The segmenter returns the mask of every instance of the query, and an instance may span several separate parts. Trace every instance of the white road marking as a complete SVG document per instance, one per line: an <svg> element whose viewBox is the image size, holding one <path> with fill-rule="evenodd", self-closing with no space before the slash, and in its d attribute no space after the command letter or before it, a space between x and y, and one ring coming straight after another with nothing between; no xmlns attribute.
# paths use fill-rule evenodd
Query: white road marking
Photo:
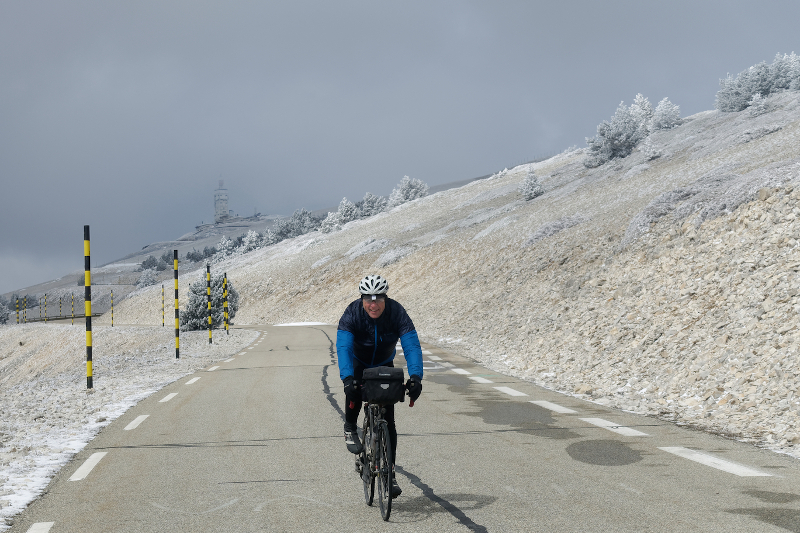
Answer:
<svg viewBox="0 0 800 533"><path fill-rule="evenodd" d="M27 531L27 533L49 533L50 529L54 524L54 522L41 522L32 524L30 528Z"/></svg>
<svg viewBox="0 0 800 533"><path fill-rule="evenodd" d="M253 349L253 347L249 347L246 349L251 350Z"/></svg>
<svg viewBox="0 0 800 533"><path fill-rule="evenodd" d="M445 367L449 368L453 368L455 366L451 363L445 362L441 362L440 364Z"/></svg>
<svg viewBox="0 0 800 533"><path fill-rule="evenodd" d="M140 415L126 426L123 430L129 431L134 429L140 425L149 415Z"/></svg>
<svg viewBox="0 0 800 533"><path fill-rule="evenodd" d="M495 383L494 382L482 377L472 376L468 379L470 379L478 383L485 384Z"/></svg>
<svg viewBox="0 0 800 533"><path fill-rule="evenodd" d="M552 411L560 413L566 414L577 413L573 410L548 401L531 401L529 402L540 406Z"/></svg>
<svg viewBox="0 0 800 533"><path fill-rule="evenodd" d="M186 383L186 385L190 385L196 382L200 379L200 377L197 377L193 378Z"/></svg>
<svg viewBox="0 0 800 533"><path fill-rule="evenodd" d="M226 363L234 361L234 358L229 358L229 359L222 361Z"/></svg>
<svg viewBox="0 0 800 533"><path fill-rule="evenodd" d="M238 354L239 355L244 355L247 353L244 351Z"/></svg>
<svg viewBox="0 0 800 533"><path fill-rule="evenodd" d="M428 359L435 361L440 361L441 359L442 358L437 356L431 355L429 355Z"/></svg>
<svg viewBox="0 0 800 533"><path fill-rule="evenodd" d="M219 366L213 366L206 371L210 372L213 371L219 368Z"/></svg>
<svg viewBox="0 0 800 533"><path fill-rule="evenodd" d="M427 350L423 349L422 352L422 354L427 355L431 355L429 354L433 353Z"/></svg>
<svg viewBox="0 0 800 533"><path fill-rule="evenodd" d="M506 394L513 396L528 396L527 394L508 387L500 386L498 387L494 387L494 390L495 389Z"/></svg>
<svg viewBox="0 0 800 533"><path fill-rule="evenodd" d="M583 421L603 428L618 434L626 436L650 436L647 434L642 432L628 427L622 426L606 420L598 418L579 418Z"/></svg>
<svg viewBox="0 0 800 533"><path fill-rule="evenodd" d="M729 461L714 457L710 455L686 448L682 447L659 447L659 449L704 465L724 471L742 477L771 477L771 474L763 472Z"/></svg>
<svg viewBox="0 0 800 533"><path fill-rule="evenodd" d="M463 369L458 368L455 368L451 369L452 372L463 375L468 375L472 373L468 371Z"/></svg>
<svg viewBox="0 0 800 533"><path fill-rule="evenodd" d="M98 452L91 455L84 463L68 480L73 481L83 480L99 462L106 454L108 452Z"/></svg>
<svg viewBox="0 0 800 533"><path fill-rule="evenodd" d="M171 393L166 396L163 399L159 400L159 403L164 403L169 401L176 396L177 396L178 393ZM200 378L195 378L198 379Z"/></svg>

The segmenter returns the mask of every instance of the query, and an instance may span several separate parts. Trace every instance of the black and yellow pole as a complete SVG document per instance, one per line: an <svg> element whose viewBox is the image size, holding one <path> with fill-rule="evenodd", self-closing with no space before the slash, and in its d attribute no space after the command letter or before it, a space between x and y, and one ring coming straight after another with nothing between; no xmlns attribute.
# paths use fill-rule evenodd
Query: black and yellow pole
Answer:
<svg viewBox="0 0 800 533"><path fill-rule="evenodd" d="M113 294L113 290L111 290L111 327L113 327L114 323L114 308L113 301L114 303Z"/></svg>
<svg viewBox="0 0 800 533"><path fill-rule="evenodd" d="M165 327L165 306L164 289L164 285L162 282L162 327Z"/></svg>
<svg viewBox="0 0 800 533"><path fill-rule="evenodd" d="M25 324L27 321L27 312L26 314L27 308L27 294L24 298L23 305L23 320Z"/></svg>
<svg viewBox="0 0 800 533"><path fill-rule="evenodd" d="M19 298L17 297L15 301L16 313L16 323L18 324L20 323L19 312Z"/></svg>
<svg viewBox="0 0 800 533"><path fill-rule="evenodd" d="M85 274L84 284L85 288L85 308L86 330L86 349L87 361L86 365L87 371L87 388L92 390L93 386L92 359L92 338L91 317L92 313L91 306L91 286L90 253L90 232L89 225L84 225L84 252Z"/></svg>
<svg viewBox="0 0 800 533"><path fill-rule="evenodd" d="M227 273L224 273L223 282L223 295L224 317L226 334L229 335L229 329L228 325L229 323L228 306L228 302L227 298L228 294L227 287Z"/></svg>
<svg viewBox="0 0 800 533"><path fill-rule="evenodd" d="M44 301L44 318L45 324L47 321L47 295L45 292Z"/></svg>
<svg viewBox="0 0 800 533"><path fill-rule="evenodd" d="M72 317L71 321L71 325L74 325L74 316L75 318L74 311L74 293L72 293L71 296L71 313Z"/></svg>
<svg viewBox="0 0 800 533"><path fill-rule="evenodd" d="M178 250L174 250L174 296L175 318L175 349L176 359L179 359L179 307L178 284Z"/></svg>
<svg viewBox="0 0 800 533"><path fill-rule="evenodd" d="M42 300L41 296L38 300L38 304L40 321L42 320Z"/></svg>
<svg viewBox="0 0 800 533"><path fill-rule="evenodd" d="M62 316L62 297L59 297L59 318L63 317Z"/></svg>
<svg viewBox="0 0 800 533"><path fill-rule="evenodd" d="M208 322L209 344L212 344L212 323L211 300L211 283L210 268L210 264L207 264L207 300Z"/></svg>

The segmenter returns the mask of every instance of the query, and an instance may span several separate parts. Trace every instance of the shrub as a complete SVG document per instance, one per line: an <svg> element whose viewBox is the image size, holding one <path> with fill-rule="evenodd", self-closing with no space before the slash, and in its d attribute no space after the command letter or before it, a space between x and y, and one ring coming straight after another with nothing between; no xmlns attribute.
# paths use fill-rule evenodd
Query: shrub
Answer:
<svg viewBox="0 0 800 533"><path fill-rule="evenodd" d="M525 200L531 200L543 194L544 191L532 167L529 167L527 175L519 186L519 190L522 194Z"/></svg>
<svg viewBox="0 0 800 533"><path fill-rule="evenodd" d="M392 192L389 197L388 202L388 207L394 207L427 195L429 188L427 184L416 178L412 179L405 175L400 182Z"/></svg>
<svg viewBox="0 0 800 533"><path fill-rule="evenodd" d="M184 331L203 330L208 328L207 284L205 272L201 279L191 284L189 290L188 301L184 309L180 314L180 329ZM212 275L211 284L211 304L212 328L218 328L224 325L223 284L223 275ZM239 296L230 279L228 279L228 301L229 323L233 323L233 319L238 310Z"/></svg>

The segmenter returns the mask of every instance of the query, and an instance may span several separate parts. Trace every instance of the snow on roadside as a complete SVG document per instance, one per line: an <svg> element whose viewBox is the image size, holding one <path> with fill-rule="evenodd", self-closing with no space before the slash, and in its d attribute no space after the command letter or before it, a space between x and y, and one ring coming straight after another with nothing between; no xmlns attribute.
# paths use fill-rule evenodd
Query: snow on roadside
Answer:
<svg viewBox="0 0 800 533"><path fill-rule="evenodd" d="M79 325L30 324L0 328L0 532L9 529L14 516L41 494L53 476L103 428L141 400L179 378L234 354L254 340L258 334L254 331L232 329L229 336L217 335L214 344L208 345L206 332L181 332L181 359L175 359L173 329L150 327L95 327L93 333L93 392L86 390L85 330Z"/></svg>

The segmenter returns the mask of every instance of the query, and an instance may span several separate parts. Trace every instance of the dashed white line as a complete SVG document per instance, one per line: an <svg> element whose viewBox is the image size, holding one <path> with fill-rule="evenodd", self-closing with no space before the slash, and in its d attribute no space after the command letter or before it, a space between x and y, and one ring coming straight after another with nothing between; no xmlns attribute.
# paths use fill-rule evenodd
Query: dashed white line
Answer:
<svg viewBox="0 0 800 533"><path fill-rule="evenodd" d="M487 384L494 383L494 382L488 379L482 377L472 376L469 379L482 384Z"/></svg>
<svg viewBox="0 0 800 533"><path fill-rule="evenodd" d="M193 378L187 382L186 381L186 385L190 385L196 382L200 379L200 377L196 377L194 378Z"/></svg>
<svg viewBox="0 0 800 533"><path fill-rule="evenodd" d="M458 368L455 368L451 369L452 372L463 375L468 375L472 373L468 371L463 369Z"/></svg>
<svg viewBox="0 0 800 533"><path fill-rule="evenodd" d="M31 526L27 531L27 533L48 533L55 522L41 522L39 523L35 523L31 525Z"/></svg>
<svg viewBox="0 0 800 533"><path fill-rule="evenodd" d="M717 458L710 455L686 448L682 447L659 447L659 449L704 465L730 473L742 477L771 477L771 474L763 472L729 461Z"/></svg>
<svg viewBox="0 0 800 533"><path fill-rule="evenodd" d="M149 415L140 415L126 426L123 430L129 431L134 429L140 425Z"/></svg>
<svg viewBox="0 0 800 533"><path fill-rule="evenodd" d="M219 368L219 366L213 366L206 371L210 372L213 371Z"/></svg>
<svg viewBox="0 0 800 533"><path fill-rule="evenodd" d="M238 354L239 355L244 355L247 353L244 351Z"/></svg>
<svg viewBox="0 0 800 533"><path fill-rule="evenodd" d="M548 401L542 401L531 401L529 402L558 413L566 414L577 413L573 410Z"/></svg>
<svg viewBox="0 0 800 533"><path fill-rule="evenodd" d="M435 356L433 355L429 355L428 359L435 361L441 361L441 357Z"/></svg>
<svg viewBox="0 0 800 533"><path fill-rule="evenodd" d="M579 418L583 421L603 428L618 434L626 436L649 436L648 434L631 428L619 425L613 422L598 418Z"/></svg>
<svg viewBox="0 0 800 533"><path fill-rule="evenodd" d="M494 390L495 389L506 394L513 396L528 396L527 394L508 387L502 386L494 387Z"/></svg>
<svg viewBox="0 0 800 533"><path fill-rule="evenodd" d="M441 362L440 365L447 368L452 368L455 366L451 363L445 362Z"/></svg>
<svg viewBox="0 0 800 533"><path fill-rule="evenodd" d="M422 352L422 354L427 355L431 355L429 354L433 353L427 350L423 349Z"/></svg>
<svg viewBox="0 0 800 533"><path fill-rule="evenodd" d="M228 359L223 361L223 362L228 363L234 361L234 358L230 358Z"/></svg>
<svg viewBox="0 0 800 533"><path fill-rule="evenodd" d="M159 403L164 403L169 401L175 397L179 393L171 393L166 396L163 399L159 400ZM198 379L200 378L195 378Z"/></svg>
<svg viewBox="0 0 800 533"><path fill-rule="evenodd" d="M99 462L106 454L108 452L96 452L89 457L84 463L68 480L73 481L83 480Z"/></svg>

